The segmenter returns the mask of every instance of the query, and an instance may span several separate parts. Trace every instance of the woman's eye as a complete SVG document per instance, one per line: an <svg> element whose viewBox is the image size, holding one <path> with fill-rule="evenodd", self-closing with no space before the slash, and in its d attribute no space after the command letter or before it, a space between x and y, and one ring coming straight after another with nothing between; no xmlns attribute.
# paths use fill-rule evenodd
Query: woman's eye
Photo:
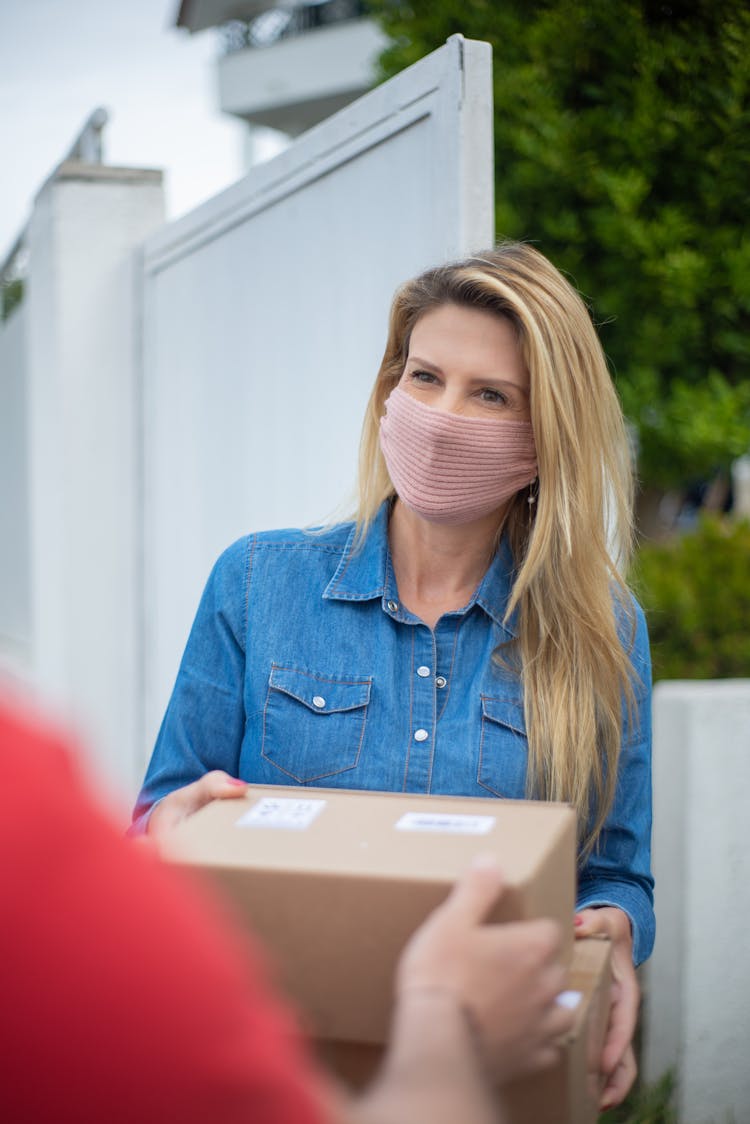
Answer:
<svg viewBox="0 0 750 1124"><path fill-rule="evenodd" d="M490 404L494 404L503 405L507 404L507 400L506 396L496 389L490 388L483 388L480 392L480 396L481 400Z"/></svg>
<svg viewBox="0 0 750 1124"><path fill-rule="evenodd" d="M430 372L419 370L414 370L411 375L412 379L417 382L430 383L436 381L436 376Z"/></svg>

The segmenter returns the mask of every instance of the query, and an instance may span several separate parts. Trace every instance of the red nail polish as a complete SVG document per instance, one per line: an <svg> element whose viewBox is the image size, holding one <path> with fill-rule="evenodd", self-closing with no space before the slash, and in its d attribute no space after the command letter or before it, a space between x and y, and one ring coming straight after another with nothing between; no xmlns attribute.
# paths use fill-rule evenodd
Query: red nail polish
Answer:
<svg viewBox="0 0 750 1124"><path fill-rule="evenodd" d="M227 783L238 786L246 787L248 782L242 780L237 778L228 778Z"/></svg>
<svg viewBox="0 0 750 1124"><path fill-rule="evenodd" d="M580 926L584 924L584 920L580 915L576 915L574 921L574 923L576 927Z"/></svg>

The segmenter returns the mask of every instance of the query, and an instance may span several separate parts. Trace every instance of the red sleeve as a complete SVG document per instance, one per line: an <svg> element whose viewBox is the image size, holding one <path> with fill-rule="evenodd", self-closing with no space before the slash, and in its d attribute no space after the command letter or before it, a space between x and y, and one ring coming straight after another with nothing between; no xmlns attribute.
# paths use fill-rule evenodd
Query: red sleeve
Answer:
<svg viewBox="0 0 750 1124"><path fill-rule="evenodd" d="M211 1124L257 1121L266 1124L312 1124L320 1119L317 1094L321 1082L305 1052L293 1020L268 991L253 950L226 928L206 895L162 866L141 843L125 841L91 802L64 747L51 736L0 707L0 749L4 806L0 820L0 1006L0 1059L3 1117L15 1124L130 1124L137 1120Z"/></svg>

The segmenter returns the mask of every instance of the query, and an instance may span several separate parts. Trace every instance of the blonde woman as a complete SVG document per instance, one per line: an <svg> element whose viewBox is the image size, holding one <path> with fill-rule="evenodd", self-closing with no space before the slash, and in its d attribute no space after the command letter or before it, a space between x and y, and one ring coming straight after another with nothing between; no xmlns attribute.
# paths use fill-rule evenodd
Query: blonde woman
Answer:
<svg viewBox="0 0 750 1124"><path fill-rule="evenodd" d="M639 1001L634 966L650 954L654 933L650 863L650 666L645 622L622 577L631 545L632 474L622 414L591 319L580 297L549 261L529 245L509 243L461 262L434 269L403 285L394 298L385 353L368 406L362 438L358 510L353 521L316 532L278 531L249 536L228 549L215 566L202 600L135 814L139 828L157 833L212 799L242 793L245 781L568 801L579 811L580 843L577 933L608 933L614 941L615 1002L601 1066L608 1077L602 1105L620 1102L636 1074L631 1041Z"/></svg>

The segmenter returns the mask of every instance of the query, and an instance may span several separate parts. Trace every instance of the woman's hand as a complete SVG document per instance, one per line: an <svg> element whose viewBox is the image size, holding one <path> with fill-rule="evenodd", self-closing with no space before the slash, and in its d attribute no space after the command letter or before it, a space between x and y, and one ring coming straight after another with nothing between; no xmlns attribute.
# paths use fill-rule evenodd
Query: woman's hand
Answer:
<svg viewBox="0 0 750 1124"><path fill-rule="evenodd" d="M243 796L247 789L247 782L231 777L223 771L216 770L207 773L198 780L168 794L155 806L148 820L146 831L149 836L157 837L163 834L213 800L234 798Z"/></svg>
<svg viewBox="0 0 750 1124"><path fill-rule="evenodd" d="M612 940L612 1002L609 1022L601 1062L601 1069L606 1078L600 1104L600 1111L621 1104L635 1080L637 1069L632 1044L640 1002L640 990L632 960L632 935L629 917L620 909L613 907L586 908L576 915L575 934L577 938L606 934Z"/></svg>
<svg viewBox="0 0 750 1124"><path fill-rule="evenodd" d="M562 935L558 924L545 920L487 925L484 921L502 892L502 877L495 864L475 863L458 882L445 902L432 914L411 939L401 959L397 975L397 999L403 1000L417 992L442 992L450 995L467 1013L477 1031L481 1053L494 1080L501 1083L555 1063L559 1055L559 1038L572 1028L575 1014L557 1005L556 998L566 985L566 975L561 963Z"/></svg>

